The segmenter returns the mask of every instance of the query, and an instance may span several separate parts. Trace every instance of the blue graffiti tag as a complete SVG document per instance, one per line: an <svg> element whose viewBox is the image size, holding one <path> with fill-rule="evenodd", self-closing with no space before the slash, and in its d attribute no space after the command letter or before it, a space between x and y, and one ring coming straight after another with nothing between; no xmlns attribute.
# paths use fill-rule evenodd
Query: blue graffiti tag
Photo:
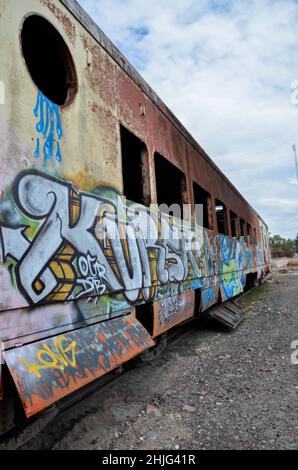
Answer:
<svg viewBox="0 0 298 470"><path fill-rule="evenodd" d="M60 113L60 107L45 97L41 91L39 91L35 108L34 109L34 115L39 120L35 127L40 136L36 140L36 148L34 154L34 158L39 158L42 150L44 160L43 169L46 167L47 162L53 158L55 153L56 160L61 163L62 157L60 141L63 136L62 125Z"/></svg>

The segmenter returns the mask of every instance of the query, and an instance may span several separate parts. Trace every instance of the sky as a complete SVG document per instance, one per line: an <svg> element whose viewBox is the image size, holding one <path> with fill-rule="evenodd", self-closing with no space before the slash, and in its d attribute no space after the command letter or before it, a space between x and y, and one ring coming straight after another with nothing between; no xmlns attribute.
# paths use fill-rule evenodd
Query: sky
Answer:
<svg viewBox="0 0 298 470"><path fill-rule="evenodd" d="M298 187L292 145L296 143L298 152L298 2L293 0L174 0L79 0L81 5L145 79L231 181L264 219L268 223L271 234L279 234L287 238L295 238L298 232Z"/></svg>

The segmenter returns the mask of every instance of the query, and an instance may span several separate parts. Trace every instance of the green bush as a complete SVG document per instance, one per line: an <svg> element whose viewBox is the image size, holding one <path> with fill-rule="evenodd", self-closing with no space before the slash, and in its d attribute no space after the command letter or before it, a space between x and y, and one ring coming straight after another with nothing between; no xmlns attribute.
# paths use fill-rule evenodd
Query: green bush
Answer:
<svg viewBox="0 0 298 470"><path fill-rule="evenodd" d="M293 257L297 251L298 237L294 240L282 238L280 235L274 235L274 236L270 238L270 243L273 257L274 256L280 256Z"/></svg>

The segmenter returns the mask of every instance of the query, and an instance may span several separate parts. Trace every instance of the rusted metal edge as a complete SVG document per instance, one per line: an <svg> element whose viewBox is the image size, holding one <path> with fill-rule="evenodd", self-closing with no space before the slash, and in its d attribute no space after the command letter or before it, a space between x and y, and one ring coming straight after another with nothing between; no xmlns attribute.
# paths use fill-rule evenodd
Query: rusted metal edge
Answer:
<svg viewBox="0 0 298 470"><path fill-rule="evenodd" d="M100 306L83 300L70 300L68 301L47 303L22 307L17 309L5 310L0 313L0 316L8 314L11 316L15 315L15 327L8 326L0 328L0 344L2 351L8 350L12 348L39 341L45 338L57 336L65 333L83 328L119 317L131 314L131 306L122 307L112 312L101 311ZM59 318L56 322L51 320L59 314ZM34 316L34 324L32 319Z"/></svg>
<svg viewBox="0 0 298 470"><path fill-rule="evenodd" d="M148 97L160 110L165 116L194 148L199 151L202 156L225 181L235 193L263 222L266 225L262 218L238 190L224 174L216 164L194 138L156 93L133 66L98 26L76 0L59 0L72 14L77 20L89 33L106 51L113 59L141 89Z"/></svg>
<svg viewBox="0 0 298 470"><path fill-rule="evenodd" d="M153 347L155 343L147 331L134 316L130 315L125 317L121 317L108 321L21 347L9 350L4 352L4 358L14 381L27 417L33 416L62 398L79 389L131 359L146 349Z"/></svg>

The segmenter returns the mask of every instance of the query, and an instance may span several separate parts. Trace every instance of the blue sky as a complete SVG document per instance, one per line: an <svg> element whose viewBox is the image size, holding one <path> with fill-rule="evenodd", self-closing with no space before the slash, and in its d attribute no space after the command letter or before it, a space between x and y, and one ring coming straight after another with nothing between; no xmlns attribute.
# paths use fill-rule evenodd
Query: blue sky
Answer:
<svg viewBox="0 0 298 470"><path fill-rule="evenodd" d="M261 0L245 2L241 0L162 0L149 2L145 0L80 0L81 5L131 62L247 199L265 219L271 232L294 238L298 232L298 192L292 147L293 142L298 145L298 104L291 103L292 83L298 79L298 3L293 0Z"/></svg>

